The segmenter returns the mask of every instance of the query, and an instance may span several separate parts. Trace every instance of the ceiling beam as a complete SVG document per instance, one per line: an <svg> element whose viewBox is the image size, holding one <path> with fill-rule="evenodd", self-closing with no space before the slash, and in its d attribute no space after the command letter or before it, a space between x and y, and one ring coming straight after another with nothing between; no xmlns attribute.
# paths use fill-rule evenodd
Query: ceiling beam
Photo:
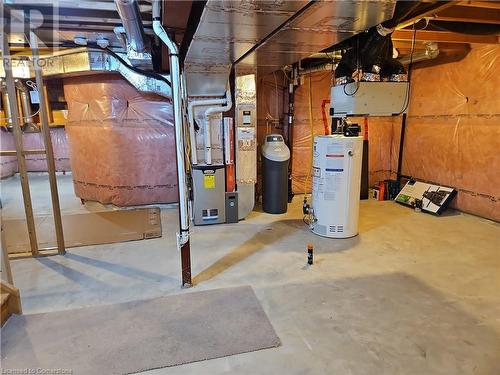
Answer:
<svg viewBox="0 0 500 375"><path fill-rule="evenodd" d="M437 14L442 11L458 4L454 1L447 1L445 2L439 2L438 5L430 9L412 17L400 23L396 28L397 30L402 29L411 25L426 17L431 17Z"/></svg>
<svg viewBox="0 0 500 375"><path fill-rule="evenodd" d="M500 2L496 0L492 1L463 1L458 4L462 6L472 7L476 7L490 9L500 9Z"/></svg>
<svg viewBox="0 0 500 375"><path fill-rule="evenodd" d="M416 32L416 41L431 42L463 43L493 44L498 44L500 41L498 35L476 35L455 33L446 31L436 31L420 30ZM413 40L413 30L396 30L392 35L392 41L409 41Z"/></svg>
<svg viewBox="0 0 500 375"><path fill-rule="evenodd" d="M412 42L410 41L397 40L393 40L393 47L397 49L398 50L406 50L410 51L412 48ZM420 50L425 50L426 46L424 42L416 42L414 48L415 51Z"/></svg>
<svg viewBox="0 0 500 375"><path fill-rule="evenodd" d="M466 22L478 23L491 24L500 24L500 8L496 9L492 9L476 7L462 6L453 6L455 7L448 8L438 13L434 19L434 20L439 21Z"/></svg>

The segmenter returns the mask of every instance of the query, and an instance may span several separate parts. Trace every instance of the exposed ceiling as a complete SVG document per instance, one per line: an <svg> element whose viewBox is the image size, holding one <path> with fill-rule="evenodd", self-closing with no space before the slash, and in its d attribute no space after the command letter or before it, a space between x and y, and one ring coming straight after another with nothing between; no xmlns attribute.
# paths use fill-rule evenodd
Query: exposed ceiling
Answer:
<svg viewBox="0 0 500 375"><path fill-rule="evenodd" d="M441 1L429 5L429 10L412 15L398 26L392 37L395 48L403 55L410 53L413 37L415 33L415 50L424 49L427 42L437 42L441 52L460 51L468 50L470 44L498 44L500 40L500 1ZM417 22L415 26L416 32L413 31L413 22ZM446 53L441 53L440 60Z"/></svg>
<svg viewBox="0 0 500 375"><path fill-rule="evenodd" d="M277 70L284 65L290 64L328 47L392 17L396 0L368 1L355 0L345 1L282 1L256 0L248 1L208 0L186 56L185 63L188 91L193 95L223 95L232 64L244 69L257 69L262 74Z"/></svg>
<svg viewBox="0 0 500 375"><path fill-rule="evenodd" d="M104 37L108 39L111 47L119 48L121 45L113 31L114 27L122 25L113 0L59 0L55 2L50 0L12 0L2 6L4 18L9 19L12 30L10 34L10 41L14 49L27 47L27 42L24 37L24 28L26 24L26 17L24 12L29 12L32 25L36 25L36 33L44 44L48 47L55 47L63 45L66 41L73 41L75 36L83 36L90 42L95 42L97 38ZM151 10L151 1L138 0L144 26L150 28L152 23Z"/></svg>
<svg viewBox="0 0 500 375"><path fill-rule="evenodd" d="M363 15L367 8L385 6L384 10L380 10L379 15L390 13L394 1L364 1L310 2L306 0L285 1L240 0L242 1L209 1L213 4L233 4L233 11L226 14L239 22L233 23L239 27L231 31L238 36L231 41L229 49L218 50L215 44L216 35L206 34L205 39L198 37L195 43L201 43L205 52L196 58L213 59L214 54L239 60L241 65L253 66L254 63L268 71L297 60L334 44L363 29L365 22ZM417 11L400 24L393 36L394 45L402 55L409 53L413 36L412 26L415 21L422 20L416 24L416 50L423 49L426 42L439 42L441 50L464 50L472 43L498 44L500 35L500 1L424 1ZM47 47L63 45L67 41L73 41L75 36L82 36L93 42L100 37L106 37L110 42L111 47L122 48L113 31L114 26L122 26L113 0L59 0L56 8L51 0L10 0L0 8L0 15L10 19L19 28L10 34L13 50L21 50L27 46L23 31L25 17L22 11L31 10L33 23L42 22L36 30ZM177 42L185 47L195 29L205 1L183 1L169 0L163 2L163 22L167 30L174 35ZM151 27L151 1L139 0L141 15L145 28ZM308 11L290 22L274 34L274 30L303 7L309 7ZM274 36L256 49L253 45L270 35ZM247 26L249 19L253 19L259 30L253 30ZM168 68L166 55L163 57L164 69ZM344 14L344 7L349 7L352 14ZM214 18L216 5L212 5L212 14Z"/></svg>

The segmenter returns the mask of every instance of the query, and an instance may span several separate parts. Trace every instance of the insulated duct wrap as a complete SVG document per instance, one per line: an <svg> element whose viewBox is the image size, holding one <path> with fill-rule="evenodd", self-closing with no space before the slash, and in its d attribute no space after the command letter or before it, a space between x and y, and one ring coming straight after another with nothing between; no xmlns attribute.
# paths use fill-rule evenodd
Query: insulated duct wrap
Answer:
<svg viewBox="0 0 500 375"><path fill-rule="evenodd" d="M72 165L75 193L82 199L121 206L176 202L178 198L175 147L172 102L155 95L140 93L125 80L115 75L98 75L85 77L65 78L64 83L65 96L68 103L68 118L67 129L72 159Z"/></svg>
<svg viewBox="0 0 500 375"><path fill-rule="evenodd" d="M17 156L0 156L0 168L1 178L8 177L14 175L18 171ZM3 126L0 130L0 147L2 151L15 151L15 145L14 138L12 133L7 131Z"/></svg>
<svg viewBox="0 0 500 375"><path fill-rule="evenodd" d="M52 143L53 147L56 171L59 172L66 172L71 170L70 161L69 147L65 129L61 127L50 129ZM45 154L36 154L34 155L26 155L26 167L28 172L47 172L47 164ZM45 148L41 132L30 133L26 132L22 136L24 150L42 150ZM0 156L1 178L11 176L18 172L17 156ZM15 151L15 145L13 133L1 129L1 151Z"/></svg>
<svg viewBox="0 0 500 375"><path fill-rule="evenodd" d="M59 128L51 128L50 131L53 148L56 171L61 172L71 171L69 148L66 131L63 127ZM26 155L26 165L28 172L47 172L47 163L45 154L39 155ZM27 132L23 134L23 146L25 150L41 149L45 149L42 132L29 133Z"/></svg>

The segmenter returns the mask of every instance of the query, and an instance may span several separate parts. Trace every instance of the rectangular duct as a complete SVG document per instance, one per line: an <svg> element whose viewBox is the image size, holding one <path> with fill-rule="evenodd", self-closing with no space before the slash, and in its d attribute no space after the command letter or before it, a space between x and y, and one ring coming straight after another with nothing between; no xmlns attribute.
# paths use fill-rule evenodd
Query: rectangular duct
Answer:
<svg viewBox="0 0 500 375"><path fill-rule="evenodd" d="M171 97L171 90L168 82L169 78L164 76L165 80L158 79L150 75L144 75L137 72L125 65L118 59L105 50L92 49L84 47L81 48L67 49L48 56L41 56L40 60L42 69L43 76L46 78L57 76L75 76L80 75L113 72L119 73L141 92L155 93L167 97ZM25 79L34 78L34 71L32 61L24 57L18 57L14 56L12 60L14 77ZM4 77L5 73L3 68L3 64L0 64L0 77Z"/></svg>
<svg viewBox="0 0 500 375"><path fill-rule="evenodd" d="M229 75L232 65L246 53L254 47L308 3L307 1L256 1L242 0L238 1L226 0L208 0L201 17L200 22L188 50L185 61L185 69L187 76L187 88L190 96L224 96Z"/></svg>
<svg viewBox="0 0 500 375"><path fill-rule="evenodd" d="M259 46L239 63L242 65L257 66L259 74L265 74L279 69L285 65L291 64L327 48L382 22L392 17L396 1L392 0L385 1L321 1L315 2L299 15L288 23L269 39Z"/></svg>
<svg viewBox="0 0 500 375"><path fill-rule="evenodd" d="M349 1L286 1L282 0L266 1L238 0L240 1L208 0L186 56L185 69L187 76L187 87L189 96L223 96L230 70L235 63L242 68L258 68L258 74L264 74L274 71L333 45L392 17L396 1L392 0L369 1L365 0Z"/></svg>

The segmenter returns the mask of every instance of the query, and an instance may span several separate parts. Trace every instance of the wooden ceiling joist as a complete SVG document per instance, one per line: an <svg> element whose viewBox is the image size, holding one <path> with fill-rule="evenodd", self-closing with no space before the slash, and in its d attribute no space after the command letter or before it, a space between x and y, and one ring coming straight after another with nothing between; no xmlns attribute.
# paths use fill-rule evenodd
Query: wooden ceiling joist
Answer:
<svg viewBox="0 0 500 375"><path fill-rule="evenodd" d="M434 20L441 21L464 22L478 23L487 24L500 24L500 8L496 9L491 9L478 7L464 6L454 6L441 11L437 14Z"/></svg>
<svg viewBox="0 0 500 375"><path fill-rule="evenodd" d="M497 44L499 43L499 36L495 35L477 35L465 34L443 31L436 31L420 30L416 32L416 41L423 42L436 42L459 43ZM413 30L396 30L392 36L393 41L411 41L413 38Z"/></svg>
<svg viewBox="0 0 500 375"><path fill-rule="evenodd" d="M440 4L430 9L429 10L414 16L402 22L398 25L396 29L403 29L415 23L422 19L427 17L431 17L437 14L442 11L454 6L458 4L457 3L453 1L449 1L447 2L440 2L443 4Z"/></svg>
<svg viewBox="0 0 500 375"><path fill-rule="evenodd" d="M463 1L459 3L460 6L473 7L489 9L500 9L500 3L498 0L494 0L492 1Z"/></svg>

